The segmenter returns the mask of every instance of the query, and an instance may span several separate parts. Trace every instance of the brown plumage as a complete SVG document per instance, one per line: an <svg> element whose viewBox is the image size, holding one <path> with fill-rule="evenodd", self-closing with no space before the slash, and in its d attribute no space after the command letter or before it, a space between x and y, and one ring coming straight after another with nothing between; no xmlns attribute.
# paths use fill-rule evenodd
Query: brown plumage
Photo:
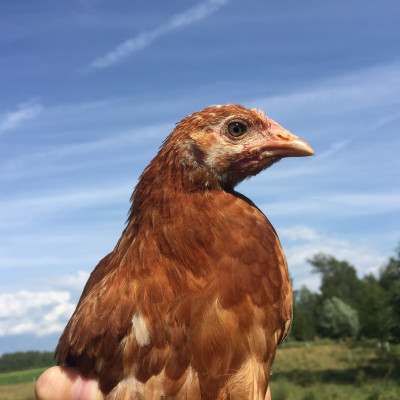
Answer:
<svg viewBox="0 0 400 400"><path fill-rule="evenodd" d="M292 314L292 294L285 257L275 230L264 215L249 199L234 191L234 186L245 178L255 175L283 157L312 155L313 151L310 146L269 119L260 111L247 109L238 105L211 107L191 115L181 121L167 138L159 152L142 174L131 198L132 203L127 226L114 250L100 262L90 276L76 309L59 341L56 356L59 364L76 365L85 375L96 374L100 377L100 387L109 400L132 399L264 399L277 346L285 337L290 329Z"/></svg>

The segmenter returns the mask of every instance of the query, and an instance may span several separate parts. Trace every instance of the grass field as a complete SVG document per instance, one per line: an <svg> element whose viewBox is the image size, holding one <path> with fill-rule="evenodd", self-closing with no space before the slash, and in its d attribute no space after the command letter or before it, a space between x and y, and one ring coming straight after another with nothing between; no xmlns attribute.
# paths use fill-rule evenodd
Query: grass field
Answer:
<svg viewBox="0 0 400 400"><path fill-rule="evenodd" d="M400 347L393 347L389 352L385 350L379 350L373 345L364 344L340 343L300 347L291 347L290 343L278 350L272 371L271 384L272 400L327 400L331 399L356 400L395 400L400 399Z"/></svg>
<svg viewBox="0 0 400 400"><path fill-rule="evenodd" d="M25 382L27 383L22 383L10 385L0 385L0 400L35 400L34 392L35 382Z"/></svg>
<svg viewBox="0 0 400 400"><path fill-rule="evenodd" d="M400 346L393 347L389 350L378 350L374 345L355 343L342 343L320 342L307 344L287 343L278 350L271 379L272 400L328 400L332 399L355 400L395 400L400 399ZM34 381L45 368L5 373L0 374L0 400L34 400Z"/></svg>
<svg viewBox="0 0 400 400"><path fill-rule="evenodd" d="M34 390L35 382L37 379L46 368L38 368L22 371L18 371L3 373L0 374L0 400L34 400Z"/></svg>

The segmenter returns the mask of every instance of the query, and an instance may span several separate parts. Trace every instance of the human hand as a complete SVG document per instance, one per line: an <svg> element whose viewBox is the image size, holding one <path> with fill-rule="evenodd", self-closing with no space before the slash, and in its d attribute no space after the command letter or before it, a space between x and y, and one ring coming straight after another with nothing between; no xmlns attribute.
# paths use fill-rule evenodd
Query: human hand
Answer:
<svg viewBox="0 0 400 400"><path fill-rule="evenodd" d="M36 400L104 400L105 397L99 388L97 380L82 377L76 368L68 367L52 367L44 372L36 382L35 391Z"/></svg>
<svg viewBox="0 0 400 400"><path fill-rule="evenodd" d="M52 367L44 372L39 378L36 383L35 390L35 395L37 400L63 400L67 399L76 400L104 400L105 397L98 387L98 381L94 379L83 378L76 368L68 367ZM271 400L271 395L269 386L264 400Z"/></svg>

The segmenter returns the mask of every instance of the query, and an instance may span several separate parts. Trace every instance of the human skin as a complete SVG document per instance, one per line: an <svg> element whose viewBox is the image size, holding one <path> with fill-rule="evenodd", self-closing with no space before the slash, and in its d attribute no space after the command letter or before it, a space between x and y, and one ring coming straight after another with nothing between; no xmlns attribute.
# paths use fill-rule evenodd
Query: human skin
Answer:
<svg viewBox="0 0 400 400"><path fill-rule="evenodd" d="M40 376L36 383L35 390L35 395L37 400L104 400L105 398L104 394L100 391L96 377L90 378L86 378L82 377L77 369L72 367L61 367L57 366L48 369ZM269 387L264 400L272 400Z"/></svg>

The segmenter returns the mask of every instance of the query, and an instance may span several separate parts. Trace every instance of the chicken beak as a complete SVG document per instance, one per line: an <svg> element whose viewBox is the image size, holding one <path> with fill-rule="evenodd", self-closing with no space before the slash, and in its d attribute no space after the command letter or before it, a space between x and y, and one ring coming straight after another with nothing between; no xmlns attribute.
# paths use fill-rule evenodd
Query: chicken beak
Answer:
<svg viewBox="0 0 400 400"><path fill-rule="evenodd" d="M314 151L308 143L294 135L290 132L282 127L273 120L269 119L270 127L269 131L270 135L266 144L262 146L263 150L267 152L269 156L290 157L300 157L314 155Z"/></svg>

